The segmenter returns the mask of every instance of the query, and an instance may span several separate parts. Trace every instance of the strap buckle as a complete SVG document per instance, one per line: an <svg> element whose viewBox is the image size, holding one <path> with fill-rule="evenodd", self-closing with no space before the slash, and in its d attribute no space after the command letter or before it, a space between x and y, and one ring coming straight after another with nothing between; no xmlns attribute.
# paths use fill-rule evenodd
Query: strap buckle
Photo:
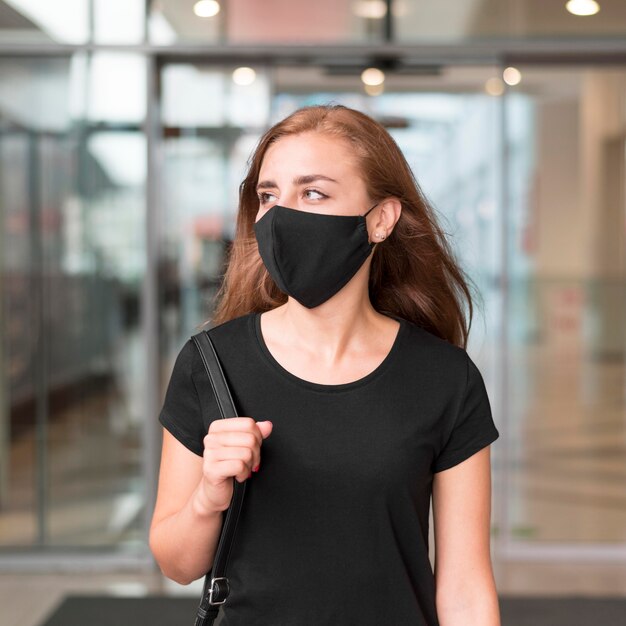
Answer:
<svg viewBox="0 0 626 626"><path fill-rule="evenodd" d="M230 590L227 577L216 577L211 579L210 589L208 589L209 601L209 605L217 605L225 603L226 599L228 596ZM226 585L224 598L220 601L213 601L213 594L219 597L221 589L219 584L217 588L214 588L216 581L225 581L225 585Z"/></svg>

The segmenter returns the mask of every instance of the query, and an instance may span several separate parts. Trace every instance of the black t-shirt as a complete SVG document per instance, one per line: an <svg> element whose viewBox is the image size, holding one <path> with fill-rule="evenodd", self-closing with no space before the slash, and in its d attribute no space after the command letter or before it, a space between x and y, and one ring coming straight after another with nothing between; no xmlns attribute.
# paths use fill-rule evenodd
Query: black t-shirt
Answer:
<svg viewBox="0 0 626 626"><path fill-rule="evenodd" d="M273 432L262 442L260 470L250 478L228 566L230 594L222 608L221 626L371 626L383 624L437 626L434 577L428 555L429 513L433 473L458 464L498 438L482 376L466 351L399 317L400 327L391 351L377 368L357 381L330 385L303 380L282 367L269 351L261 333L259 313L249 313L208 329L219 357L239 415L273 421ZM190 338L178 354L158 421L195 454L203 456L203 440L212 421L221 417L203 364L194 342Z"/></svg>

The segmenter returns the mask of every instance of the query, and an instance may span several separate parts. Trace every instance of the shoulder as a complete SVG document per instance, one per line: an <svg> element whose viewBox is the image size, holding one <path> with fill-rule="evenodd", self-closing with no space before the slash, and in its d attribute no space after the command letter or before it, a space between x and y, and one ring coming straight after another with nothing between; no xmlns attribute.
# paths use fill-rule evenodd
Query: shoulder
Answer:
<svg viewBox="0 0 626 626"><path fill-rule="evenodd" d="M250 344L250 334L252 330L253 317L255 313L251 312L226 321L208 328L204 328L190 337L183 347L182 351L189 360L193 372L204 372L204 366L193 337L205 331L211 340L221 361L228 361L235 355L245 353Z"/></svg>
<svg viewBox="0 0 626 626"><path fill-rule="evenodd" d="M404 356L401 364L406 376L410 381L409 386L415 388L426 390L431 397L439 398L443 402L462 396L475 380L481 378L481 374L465 348L454 344L432 333L413 322L408 322L404 342L404 346L401 352Z"/></svg>
<svg viewBox="0 0 626 626"><path fill-rule="evenodd" d="M434 374L448 378L452 378L458 381L459 377L464 380L467 376L470 358L466 350L428 331L414 322L405 320L407 328L405 335L405 342L407 349L405 351L412 365L421 370L425 369Z"/></svg>
<svg viewBox="0 0 626 626"><path fill-rule="evenodd" d="M248 330L248 326L251 322L255 312L250 312L225 321L212 327L203 329L205 331L210 335L211 339L235 338L242 335Z"/></svg>
<svg viewBox="0 0 626 626"><path fill-rule="evenodd" d="M455 345L431 333L415 324L412 324L412 350L410 350L412 370L417 372L416 385L421 384L431 395L455 407L460 411L463 405L468 413L475 410L491 419L491 412L487 390L482 372L465 348Z"/></svg>

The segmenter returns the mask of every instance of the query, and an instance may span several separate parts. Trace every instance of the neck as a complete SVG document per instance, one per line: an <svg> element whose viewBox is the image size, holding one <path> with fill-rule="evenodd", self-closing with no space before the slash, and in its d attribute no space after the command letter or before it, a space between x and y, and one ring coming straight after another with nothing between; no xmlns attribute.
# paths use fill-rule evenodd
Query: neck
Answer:
<svg viewBox="0 0 626 626"><path fill-rule="evenodd" d="M364 301L353 301L349 303L339 303L336 295L332 300L312 309L303 306L291 298L275 312L279 315L279 325L284 331L284 336L292 338L294 344L310 353L319 353L326 360L338 359L350 343L367 337L375 328L379 327L381 315L372 306L367 296Z"/></svg>

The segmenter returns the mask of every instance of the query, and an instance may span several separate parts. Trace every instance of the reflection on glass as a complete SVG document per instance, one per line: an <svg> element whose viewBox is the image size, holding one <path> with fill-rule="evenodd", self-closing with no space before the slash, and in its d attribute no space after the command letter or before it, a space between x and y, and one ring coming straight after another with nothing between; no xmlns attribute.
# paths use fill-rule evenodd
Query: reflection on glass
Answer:
<svg viewBox="0 0 626 626"><path fill-rule="evenodd" d="M94 121L121 122L140 122L145 116L145 96L146 74L145 58L138 54L113 52L100 52L93 54L89 66L88 119Z"/></svg>
<svg viewBox="0 0 626 626"><path fill-rule="evenodd" d="M509 34L509 12L512 0L489 3L477 3L472 0L397 0L392 12L398 39L427 41L457 41L467 39L477 39L486 37L503 36ZM517 5L523 4L516 1Z"/></svg>
<svg viewBox="0 0 626 626"><path fill-rule="evenodd" d="M30 42L54 42L72 44L79 44L87 42L89 38L89 9L88 0L55 0L51 2L43 2L39 0L4 0L2 10L0 14L0 39L5 42L25 43Z"/></svg>
<svg viewBox="0 0 626 626"><path fill-rule="evenodd" d="M326 43L379 40L383 38L384 26L385 3L374 0L320 0L306 3L287 0L266 0L262 2L250 2L246 0L223 0L210 4L218 6L218 13L203 11L196 0L159 0L152 3L149 18L149 36L152 43L166 45L178 42L214 42L274 44L278 42L296 44L304 42Z"/></svg>
<svg viewBox="0 0 626 626"><path fill-rule="evenodd" d="M469 71L469 79L460 71L455 77L463 87L456 86L448 92L442 83L436 92L429 84L423 93L390 91L374 98L349 92L304 94L289 93L287 86L279 86L274 106L277 119L304 105L333 101L357 108L388 124L390 133L398 144L415 174L421 188L438 213L440 220L466 271L476 286L475 310L470 335L469 349L480 365L486 381L492 385L492 364L497 354L496 335L499 297L496 280L499 270L498 248L499 224L497 217L497 167L498 159L495 121L497 117L498 99L481 93L484 83L495 71L488 67Z"/></svg>
<svg viewBox="0 0 626 626"><path fill-rule="evenodd" d="M0 109L5 126L11 128L22 126L38 131L50 130L62 132L67 129L70 123L70 116L67 106L67 91L70 86L70 67L66 58L49 58L42 67L39 59L17 57L10 62L5 60L0 63Z"/></svg>
<svg viewBox="0 0 626 626"><path fill-rule="evenodd" d="M119 44L137 44L142 42L144 34L145 8L146 4L145 0L93 0L94 20L94 29L93 38L96 43Z"/></svg>
<svg viewBox="0 0 626 626"><path fill-rule="evenodd" d="M242 178L251 149L268 123L270 104L270 89L268 76L262 68L211 67L188 64L169 64L162 69L162 122L164 126L163 166L164 170L161 281L163 334L166 338L166 359L163 365L163 383L167 382L171 365L182 339L209 315L213 297L219 286L228 245L234 236L239 184Z"/></svg>
<svg viewBox="0 0 626 626"><path fill-rule="evenodd" d="M2 204L0 267L2 274L2 379L0 385L0 544L3 548L57 546L143 546L144 485L141 471L143 366L139 322L139 297L145 269L145 140L139 126L142 108L131 98L127 109L111 104L112 94L89 109L92 117L100 120L96 128L85 119L85 102L94 102L93 93L104 94L98 69L93 76L83 57L61 60L53 58L7 59L0 61L0 180ZM132 77L133 87L141 91L145 73L141 67ZM107 121L123 122L124 131L107 126ZM139 65L126 63L126 76ZM90 85L84 100L78 96L85 85Z"/></svg>
<svg viewBox="0 0 626 626"><path fill-rule="evenodd" d="M624 498L624 479L626 468L626 400L624 396L624 367L626 303L625 181L626 117L618 113L626 95L626 72L622 69L595 69L577 70L520 67L522 81L506 95L508 172L509 250L511 314L508 327L510 350L509 364L511 457L507 461L512 479L508 495L512 537L521 541L556 542L624 542L626 538L626 502Z"/></svg>
<svg viewBox="0 0 626 626"><path fill-rule="evenodd" d="M501 0L497 2L476 2L472 0L394 0L392 14L394 18L394 28L398 39L406 41L445 42L460 42L466 40L509 37L529 38L563 36L573 36L578 38L601 37L618 37L626 34L626 9L623 2L600 2L602 10L592 16L583 17L574 15L566 9L566 2L540 2L536 0Z"/></svg>
<svg viewBox="0 0 626 626"><path fill-rule="evenodd" d="M34 314L29 271L33 247L29 236L30 208L25 200L29 195L29 169L23 165L28 163L32 148L29 136L12 128L3 115L0 119L0 185L3 223L0 229L0 259L3 285L0 295L3 340L0 344L0 362L3 366L0 378L0 508L0 545L29 545L37 539L37 512L35 502L35 449L33 439L35 422L32 401L34 389L30 359L32 348L32 318ZM4 64L0 64L2 74L7 73ZM19 408L30 402L28 409Z"/></svg>
<svg viewBox="0 0 626 626"><path fill-rule="evenodd" d="M85 194L79 199L83 211L74 211L74 230L82 232L82 255L89 270L76 277L82 287L74 296L80 318L74 331L75 349L83 356L89 376L81 382L80 404L68 407L62 413L73 427L70 432L60 427L58 441L50 442L51 502L60 504L58 516L50 515L49 524L50 541L57 545L110 545L141 542L143 494L140 466L143 372L141 365L142 346L139 329L139 295L145 270L144 219L145 141L140 132L107 132L90 133L84 148L81 172ZM74 528L68 528L68 519L73 520ZM68 500L67 490L75 496Z"/></svg>
<svg viewBox="0 0 626 626"><path fill-rule="evenodd" d="M169 64L163 70L162 120L166 126L189 128L200 127L255 127L261 129L269 114L270 90L268 77L263 70L250 68L253 72L246 84L236 84L236 72L243 67L221 68L201 66L190 64Z"/></svg>

